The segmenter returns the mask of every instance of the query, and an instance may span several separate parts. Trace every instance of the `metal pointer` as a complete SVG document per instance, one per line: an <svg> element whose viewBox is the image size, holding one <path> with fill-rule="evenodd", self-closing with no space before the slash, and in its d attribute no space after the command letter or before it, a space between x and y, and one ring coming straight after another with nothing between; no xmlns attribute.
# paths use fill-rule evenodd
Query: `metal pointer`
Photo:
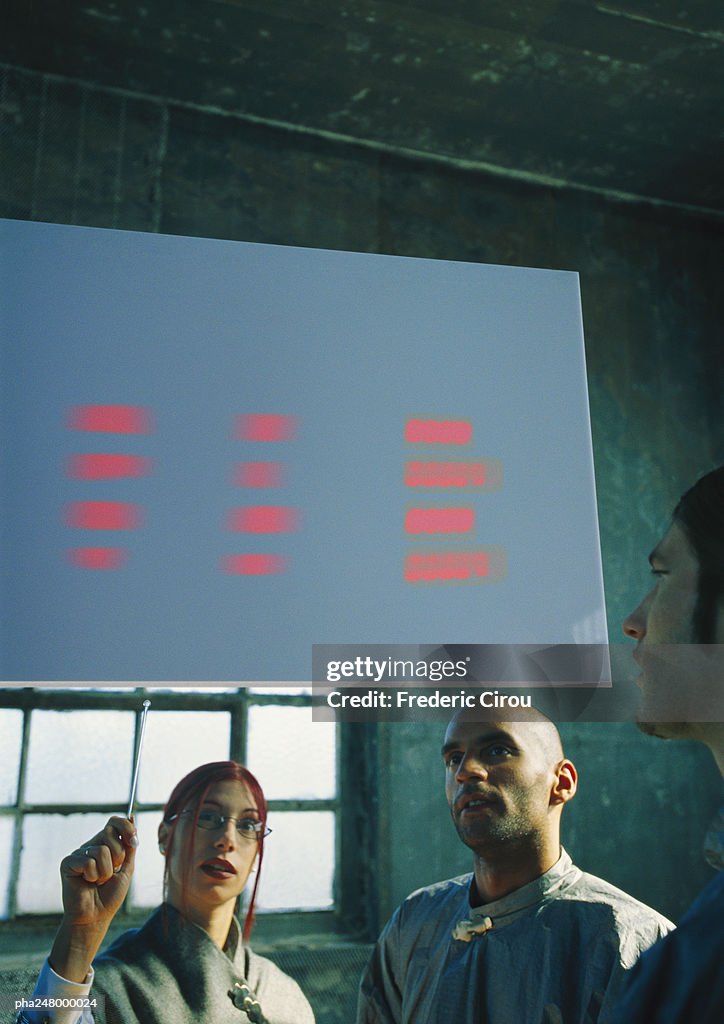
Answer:
<svg viewBox="0 0 724 1024"><path fill-rule="evenodd" d="M141 755L145 730L147 713L151 703L147 698L142 705L143 709L141 717L141 723L132 784L131 793L126 817L132 820L133 807L138 783Z"/></svg>

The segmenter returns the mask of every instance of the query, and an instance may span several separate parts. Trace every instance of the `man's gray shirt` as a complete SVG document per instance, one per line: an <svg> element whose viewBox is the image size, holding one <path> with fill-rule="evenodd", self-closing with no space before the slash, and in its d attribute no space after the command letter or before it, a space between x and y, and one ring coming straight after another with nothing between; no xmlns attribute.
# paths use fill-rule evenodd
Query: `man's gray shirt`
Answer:
<svg viewBox="0 0 724 1024"><path fill-rule="evenodd" d="M356 1024L603 1024L607 1021L617 999L625 973L642 952L674 927L668 920L607 882L578 870L564 851L556 865L544 875L501 899L473 909L470 904L471 873L414 892L398 907L379 939L361 983Z"/></svg>

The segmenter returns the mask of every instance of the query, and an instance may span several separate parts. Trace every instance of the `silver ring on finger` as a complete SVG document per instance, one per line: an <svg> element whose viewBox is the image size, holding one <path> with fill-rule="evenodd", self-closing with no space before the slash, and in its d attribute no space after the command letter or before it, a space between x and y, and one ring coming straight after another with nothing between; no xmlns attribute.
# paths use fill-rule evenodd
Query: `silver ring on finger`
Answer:
<svg viewBox="0 0 724 1024"><path fill-rule="evenodd" d="M81 852L84 856L89 857L91 856L91 849L90 847L86 847L81 850Z"/></svg>

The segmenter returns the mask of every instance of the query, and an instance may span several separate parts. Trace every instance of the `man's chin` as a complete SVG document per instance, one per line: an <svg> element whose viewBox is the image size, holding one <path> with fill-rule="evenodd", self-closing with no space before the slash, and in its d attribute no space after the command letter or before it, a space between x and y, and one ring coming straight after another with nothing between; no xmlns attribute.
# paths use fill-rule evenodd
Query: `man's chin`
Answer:
<svg viewBox="0 0 724 1024"><path fill-rule="evenodd" d="M487 847L491 840L495 841L496 834L494 829L488 825L475 828L469 828L457 827L457 834L462 843L476 853L480 852L480 850Z"/></svg>

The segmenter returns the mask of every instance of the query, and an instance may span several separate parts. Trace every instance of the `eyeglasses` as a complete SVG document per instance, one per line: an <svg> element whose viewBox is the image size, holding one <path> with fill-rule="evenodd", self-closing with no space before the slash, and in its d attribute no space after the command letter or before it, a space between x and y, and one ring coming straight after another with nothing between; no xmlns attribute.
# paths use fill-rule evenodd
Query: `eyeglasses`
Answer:
<svg viewBox="0 0 724 1024"><path fill-rule="evenodd" d="M269 835L272 830L259 821L247 817L239 818L220 814L216 812L203 810L198 813L196 823L197 827L209 831L216 831L224 827L227 821L235 822L236 831L243 838L250 841L256 841ZM188 809L170 817L168 821L172 821L179 817L193 815L193 811Z"/></svg>

